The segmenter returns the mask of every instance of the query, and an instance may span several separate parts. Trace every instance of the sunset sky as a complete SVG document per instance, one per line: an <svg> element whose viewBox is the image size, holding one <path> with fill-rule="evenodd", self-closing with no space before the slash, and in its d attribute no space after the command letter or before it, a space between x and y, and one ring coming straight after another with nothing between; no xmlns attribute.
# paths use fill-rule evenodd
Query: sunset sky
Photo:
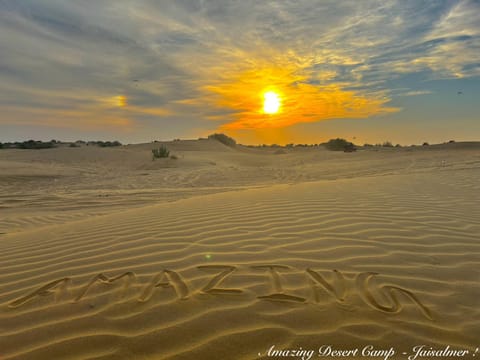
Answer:
<svg viewBox="0 0 480 360"><path fill-rule="evenodd" d="M403 144L457 140L480 140L480 1L404 0L370 1L366 0L336 1L292 0L279 1L223 0L128 1L124 0L0 0L0 141L36 139L84 140L119 140L125 143L148 142L155 139L196 138L221 131L244 143L318 143L333 137L344 137L357 143L390 141ZM278 95L279 107L276 113L265 113L264 96L267 91Z"/></svg>

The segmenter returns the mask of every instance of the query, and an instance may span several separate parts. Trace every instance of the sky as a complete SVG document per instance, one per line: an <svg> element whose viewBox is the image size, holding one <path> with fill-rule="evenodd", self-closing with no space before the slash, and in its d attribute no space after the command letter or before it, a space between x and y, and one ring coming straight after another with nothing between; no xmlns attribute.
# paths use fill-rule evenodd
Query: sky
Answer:
<svg viewBox="0 0 480 360"><path fill-rule="evenodd" d="M125 143L149 142L153 140L193 139L217 132L225 133L243 144L318 143L341 136L358 144L389 141L402 144L480 140L480 0L386 0L380 1L360 0L174 0L0 0L0 141L29 140L119 140ZM275 93L280 106L274 114L264 112L265 95Z"/></svg>

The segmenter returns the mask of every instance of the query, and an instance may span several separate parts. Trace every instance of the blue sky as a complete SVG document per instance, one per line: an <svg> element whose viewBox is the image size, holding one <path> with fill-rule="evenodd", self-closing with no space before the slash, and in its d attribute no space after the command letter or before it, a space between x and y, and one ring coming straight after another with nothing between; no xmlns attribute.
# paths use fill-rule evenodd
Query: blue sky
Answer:
<svg viewBox="0 0 480 360"><path fill-rule="evenodd" d="M450 140L480 140L480 1L367 1L318 1L308 0L266 1L236 0L116 1L2 0L0 8L0 141L28 139L118 139L125 143L146 142L154 139L195 138L217 131L225 132L243 143L288 143L319 142L334 137L354 138L359 142L381 142L387 140L397 143L440 142ZM261 113L263 93L271 88L282 100L281 112L272 115Z"/></svg>

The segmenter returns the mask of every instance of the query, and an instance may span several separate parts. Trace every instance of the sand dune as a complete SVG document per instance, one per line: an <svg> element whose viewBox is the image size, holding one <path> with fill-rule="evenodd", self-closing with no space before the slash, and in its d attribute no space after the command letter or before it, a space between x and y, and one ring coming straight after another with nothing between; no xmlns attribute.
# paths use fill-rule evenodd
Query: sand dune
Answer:
<svg viewBox="0 0 480 360"><path fill-rule="evenodd" d="M316 149L292 149L277 155L270 149L229 148L213 141L181 141L167 144L180 159L152 162L148 152L155 144L126 146L119 149L78 148L35 151L0 150L1 181L0 268L0 359L273 359L266 353L272 345L280 349L316 349L325 344L348 349L372 344L378 348L394 347L400 353L420 344L472 350L478 347L480 279L480 182L480 152L477 147L367 151L348 154Z"/></svg>

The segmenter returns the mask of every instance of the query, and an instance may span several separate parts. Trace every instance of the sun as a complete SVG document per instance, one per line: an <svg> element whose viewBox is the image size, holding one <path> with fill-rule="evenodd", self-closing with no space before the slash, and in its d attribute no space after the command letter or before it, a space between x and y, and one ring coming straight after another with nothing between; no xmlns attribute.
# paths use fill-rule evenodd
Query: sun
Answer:
<svg viewBox="0 0 480 360"><path fill-rule="evenodd" d="M278 112L280 107L280 99L277 93L276 93L272 91L269 91L264 94L264 104L263 109L265 113L270 114L274 114Z"/></svg>

